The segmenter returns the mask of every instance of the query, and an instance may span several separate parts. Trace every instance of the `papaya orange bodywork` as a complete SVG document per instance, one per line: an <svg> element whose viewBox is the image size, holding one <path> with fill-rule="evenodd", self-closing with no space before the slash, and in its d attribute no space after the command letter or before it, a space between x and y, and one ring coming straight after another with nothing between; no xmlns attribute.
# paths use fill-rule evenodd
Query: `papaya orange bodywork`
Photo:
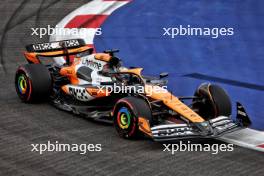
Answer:
<svg viewBox="0 0 264 176"><path fill-rule="evenodd" d="M86 91L92 96L97 98L102 97L109 96L110 95L109 92L104 89L105 90L99 90L99 88L93 87L90 87L86 88Z"/></svg>
<svg viewBox="0 0 264 176"><path fill-rule="evenodd" d="M32 53L24 52L24 55L28 61L36 64L40 63L39 59L37 58L37 54L36 53Z"/></svg>
<svg viewBox="0 0 264 176"><path fill-rule="evenodd" d="M141 73L143 69L144 68L133 68L135 69L130 69L122 71L120 72L125 73L133 73L141 77Z"/></svg>
<svg viewBox="0 0 264 176"><path fill-rule="evenodd" d="M146 84L145 87L145 91L147 95L150 95L150 97L156 100L162 100L165 105L171 109L178 113L192 122L204 122L204 119L201 117L190 108L179 100L179 99L166 90L157 92L155 91L153 91L155 87L156 86ZM122 71L124 73L133 73L141 77L141 73L143 69L144 68L133 68L135 69L130 69ZM160 86L159 89L161 89Z"/></svg>
<svg viewBox="0 0 264 176"><path fill-rule="evenodd" d="M166 90L158 92L151 90L154 90L154 86L150 85L145 85L145 90L147 94L148 95L152 98L156 100L162 100L163 103L168 107L178 113L192 122L204 122L204 119L201 117L190 108L179 100L179 99Z"/></svg>
<svg viewBox="0 0 264 176"><path fill-rule="evenodd" d="M69 92L69 90L67 86L68 85L65 85L60 88L67 94L71 94Z"/></svg>
<svg viewBox="0 0 264 176"><path fill-rule="evenodd" d="M109 62L111 58L112 57L108 54L104 53L98 53L96 54L95 55L95 59L102 61Z"/></svg>
<svg viewBox="0 0 264 176"><path fill-rule="evenodd" d="M80 84L79 83L79 82L76 71L76 64L77 66L80 62L80 60L77 60L77 61L72 64L72 65L61 68L60 73L63 76L67 76L70 80L71 84L76 85Z"/></svg>
<svg viewBox="0 0 264 176"><path fill-rule="evenodd" d="M148 120L147 120L143 117L139 117L138 120L139 130L146 134L150 136L152 136L152 134Z"/></svg>

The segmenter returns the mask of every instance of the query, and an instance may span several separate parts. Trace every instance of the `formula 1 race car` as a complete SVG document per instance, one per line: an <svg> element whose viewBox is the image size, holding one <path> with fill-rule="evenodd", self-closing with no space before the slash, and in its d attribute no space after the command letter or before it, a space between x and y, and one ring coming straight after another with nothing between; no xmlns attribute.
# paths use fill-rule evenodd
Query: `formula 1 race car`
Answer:
<svg viewBox="0 0 264 176"><path fill-rule="evenodd" d="M15 85L18 96L23 102L30 103L46 100L52 102L57 108L100 121L109 122L113 123L119 135L125 138L132 138L144 133L156 141L172 140L186 138L212 138L249 126L251 123L249 118L242 105L237 102L237 116L235 120L232 120L231 113L232 108L230 99L226 92L219 86L214 84L206 83L201 84L194 92L194 96L182 97L177 97L165 89L168 73L161 73L159 77L145 76L141 75L142 68L137 68L133 67L129 68L123 67L120 59L114 55L119 50L107 50L102 53L94 53L92 48L85 44L84 40L80 39L71 39L62 41L34 44L26 46L27 52L24 53L28 63L18 67L15 77ZM43 63L47 57L61 57L65 62L61 64L54 62ZM119 92L115 91L117 88Z"/></svg>

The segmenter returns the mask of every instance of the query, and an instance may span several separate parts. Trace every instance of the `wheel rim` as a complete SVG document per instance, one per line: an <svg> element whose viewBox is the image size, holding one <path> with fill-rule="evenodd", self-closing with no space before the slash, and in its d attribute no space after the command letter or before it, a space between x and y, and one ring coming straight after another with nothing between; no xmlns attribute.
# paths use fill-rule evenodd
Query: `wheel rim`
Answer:
<svg viewBox="0 0 264 176"><path fill-rule="evenodd" d="M20 74L22 75L19 75L17 82L17 86L20 93L21 94L23 95L26 94L28 86L28 85L27 81L28 83L27 78L24 74Z"/></svg>
<svg viewBox="0 0 264 176"><path fill-rule="evenodd" d="M124 129L128 129L131 123L131 114L129 110L127 109L129 108L123 107L118 111L117 117L117 121L120 128Z"/></svg>

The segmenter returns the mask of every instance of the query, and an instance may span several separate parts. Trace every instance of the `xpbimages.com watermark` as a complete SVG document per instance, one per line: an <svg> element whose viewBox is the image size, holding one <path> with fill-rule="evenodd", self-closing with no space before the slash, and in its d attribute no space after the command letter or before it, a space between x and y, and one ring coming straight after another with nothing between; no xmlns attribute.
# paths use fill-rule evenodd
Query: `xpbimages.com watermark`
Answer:
<svg viewBox="0 0 264 176"><path fill-rule="evenodd" d="M112 93L117 94L145 94L146 96L150 96L153 94L160 93L164 93L168 92L167 87L168 86L149 86L137 85L133 85L117 84L115 83L112 85L98 86L98 89L97 94L106 93L104 94L108 95Z"/></svg>
<svg viewBox="0 0 264 176"><path fill-rule="evenodd" d="M47 143L33 144L31 144L31 152L35 152L40 154L41 155L48 152L77 152L82 155L87 153L88 152L98 152L102 151L102 145L100 144L72 144L60 143L57 141L56 141L52 143L51 141L47 141Z"/></svg>
<svg viewBox="0 0 264 176"><path fill-rule="evenodd" d="M212 154L217 154L220 152L230 152L234 151L234 145L232 144L224 144L226 143L220 144L202 144L192 143L189 141L183 143L181 140L179 143L175 144L163 144L164 150L163 148L163 152L168 152L172 154L173 155L178 152L209 152Z"/></svg>
<svg viewBox="0 0 264 176"><path fill-rule="evenodd" d="M64 36L72 36L76 35L80 36L95 35L102 35L102 29L100 28L62 28L56 25L57 26L53 27L49 25L46 26L48 27L31 28L31 35L34 36L39 36L39 38L41 38L46 35L51 36L57 34L55 35Z"/></svg>
<svg viewBox="0 0 264 176"><path fill-rule="evenodd" d="M194 27L190 25L185 26L181 25L174 27L164 27L163 30L163 36L171 38L173 38L173 39L180 36L187 36L191 37L200 36L210 37L214 39L224 36L233 36L234 34L234 28L230 27L220 27L222 28L216 27L211 28L209 27Z"/></svg>

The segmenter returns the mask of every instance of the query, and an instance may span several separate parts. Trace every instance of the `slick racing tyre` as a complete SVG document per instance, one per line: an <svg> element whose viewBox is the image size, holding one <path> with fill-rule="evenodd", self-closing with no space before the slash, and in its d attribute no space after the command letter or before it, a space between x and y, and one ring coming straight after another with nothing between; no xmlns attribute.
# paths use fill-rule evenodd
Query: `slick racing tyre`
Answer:
<svg viewBox="0 0 264 176"><path fill-rule="evenodd" d="M141 133L139 130L138 121L138 117L143 117L148 120L148 121L151 126L152 122L152 115L151 110L147 102L144 100L140 98L134 97L126 97L121 99L116 103L113 114L114 121L114 125L118 133L121 137L129 139L138 137Z"/></svg>
<svg viewBox="0 0 264 176"><path fill-rule="evenodd" d="M195 92L194 96L201 98L202 101L198 100L194 100L193 105L193 109L194 109L198 110L198 114L202 117L208 120L219 116L230 116L232 112L232 107L230 99L228 95L224 89L217 85L205 83L199 86Z"/></svg>
<svg viewBox="0 0 264 176"><path fill-rule="evenodd" d="M27 65L19 66L18 68L15 75L15 85L17 94L22 101L25 102L34 102L46 99L48 98L52 89L52 81L51 76L48 70L44 65L38 64L25 64Z"/></svg>

